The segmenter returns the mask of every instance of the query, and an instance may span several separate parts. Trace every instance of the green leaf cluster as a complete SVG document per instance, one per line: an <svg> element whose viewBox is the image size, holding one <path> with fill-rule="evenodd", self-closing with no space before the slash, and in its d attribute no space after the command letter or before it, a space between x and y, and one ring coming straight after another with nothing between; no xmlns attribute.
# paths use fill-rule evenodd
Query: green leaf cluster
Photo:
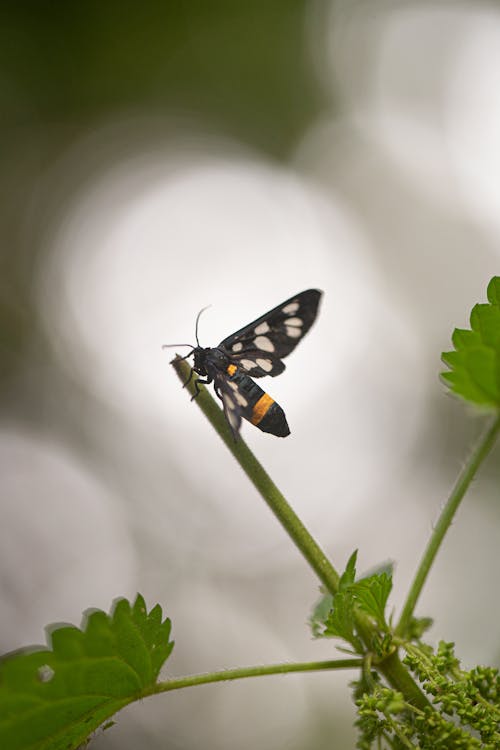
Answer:
<svg viewBox="0 0 500 750"><path fill-rule="evenodd" d="M359 691L359 683L354 683L356 704L358 709L357 727L361 730L357 746L362 750L369 750L376 743L380 746L395 748L418 748L422 750L498 750L500 746L500 676L497 669L486 667L476 667L468 672L461 669L452 643L441 642L435 650L425 643L406 644L407 653L404 662L417 679L432 704L422 710L405 701L400 693L375 681L370 690Z"/></svg>
<svg viewBox="0 0 500 750"><path fill-rule="evenodd" d="M496 276L491 279L487 289L488 304L475 304L470 316L470 329L455 329L451 339L456 350L442 353L442 360L450 368L449 372L442 373L442 377L453 393L473 404L487 410L498 410L500 406L500 277Z"/></svg>
<svg viewBox="0 0 500 750"><path fill-rule="evenodd" d="M396 636L385 613L392 582L390 571L376 572L356 581L356 552L353 552L339 580L338 592L334 595L325 595L315 608L311 622L314 634L323 637L339 637L364 658L364 667L360 676L352 685L357 712L356 724L359 730L358 749L365 750L373 748L417 748L424 750L500 750L500 677L497 669L477 667L468 672L462 670L451 643L440 643L436 650L419 639L432 622L429 618L410 619L404 638ZM407 651L403 663L415 677L429 704L417 706L387 683L375 669L375 665L389 656L397 647ZM359 629L359 611L368 616L374 628L368 651L365 637Z"/></svg>
<svg viewBox="0 0 500 750"><path fill-rule="evenodd" d="M69 750L76 748L96 729L119 710L151 689L156 682L160 669L172 651L173 643L170 639L171 624L169 619L162 620L162 609L157 605L148 614L143 597L138 595L132 606L125 598L117 602L111 615L99 610L88 614L81 629L73 626L58 626L48 636L49 648L15 652L0 660L0 747L10 750Z"/></svg>
<svg viewBox="0 0 500 750"><path fill-rule="evenodd" d="M340 637L349 643L356 653L364 653L364 647L358 631L356 611L360 611L369 616L382 633L388 633L389 629L385 616L385 610L388 598L392 588L392 575L384 570L381 574L377 572L356 581L356 569L357 551L354 551L348 561L346 567L339 580L338 590L333 596L329 595L321 599L314 611L311 621L313 634L317 637Z"/></svg>
<svg viewBox="0 0 500 750"><path fill-rule="evenodd" d="M458 726L467 730L474 730L481 743L469 745L492 750L500 748L500 675L497 669L479 666L467 671L462 670L454 652L454 644L441 641L435 652L413 645L409 647L404 662L418 678L423 688L432 698L433 704L441 708L443 713L451 717Z"/></svg>

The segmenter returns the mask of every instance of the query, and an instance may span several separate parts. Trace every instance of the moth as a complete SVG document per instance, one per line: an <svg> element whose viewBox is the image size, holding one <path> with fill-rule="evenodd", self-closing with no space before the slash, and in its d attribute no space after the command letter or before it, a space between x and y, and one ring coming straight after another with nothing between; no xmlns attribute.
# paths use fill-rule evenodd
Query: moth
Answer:
<svg viewBox="0 0 500 750"><path fill-rule="evenodd" d="M184 386L190 381L195 371L199 377L195 382L195 399L199 394L199 384L214 383L215 393L222 401L225 416L235 438L237 440L243 418L263 431L279 437L285 437L291 434L284 411L253 379L268 376L274 377L284 372L285 366L282 360L292 352L314 323L317 315L322 292L315 289L309 289L295 295L223 340L217 347L201 347L198 338L198 327L199 313L196 322L196 345L183 359L193 356L193 366L189 377Z"/></svg>

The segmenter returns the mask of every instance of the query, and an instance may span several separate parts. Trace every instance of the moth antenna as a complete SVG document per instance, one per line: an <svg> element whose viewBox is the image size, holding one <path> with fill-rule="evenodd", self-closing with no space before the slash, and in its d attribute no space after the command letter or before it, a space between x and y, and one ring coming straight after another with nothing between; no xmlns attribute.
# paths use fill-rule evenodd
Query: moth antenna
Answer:
<svg viewBox="0 0 500 750"><path fill-rule="evenodd" d="M189 347L193 349L195 348L193 345L185 343L186 344L168 344L162 345L163 350L164 348L183 347Z"/></svg>
<svg viewBox="0 0 500 750"><path fill-rule="evenodd" d="M195 329L195 335L198 347L200 345L198 337L198 325L201 314L211 306L212 305L207 305L207 306L201 309L198 313L196 318Z"/></svg>

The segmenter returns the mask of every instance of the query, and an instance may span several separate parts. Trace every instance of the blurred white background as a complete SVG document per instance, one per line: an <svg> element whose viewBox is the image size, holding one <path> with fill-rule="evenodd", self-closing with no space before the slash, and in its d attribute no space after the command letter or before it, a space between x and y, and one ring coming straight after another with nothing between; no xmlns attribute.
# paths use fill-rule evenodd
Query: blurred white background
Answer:
<svg viewBox="0 0 500 750"><path fill-rule="evenodd" d="M300 14L300 49L314 72L321 103L279 158L257 141L179 107L164 111L123 105L65 135L64 149L38 143L45 160L23 201L21 241L35 251L23 267L30 291L32 330L5 379L0 445L3 523L0 527L2 651L43 641L43 627L53 621L79 622L86 607L109 609L114 598L142 593L150 607L159 602L173 621L175 647L164 676L276 661L321 659L336 655L333 643L312 641L306 623L319 583L175 377L162 343L193 342L196 313L210 303L200 322L200 342L209 347L303 288L318 287L325 292L317 324L287 361L284 375L262 383L284 408L293 434L283 441L243 424L243 436L339 570L357 547L360 572L390 559L396 563L392 606L398 612L434 522L481 422L448 396L438 377L453 328L466 326L471 305L485 299L487 281L499 271L500 129L500 10L494 2L351 2L309 2ZM354 746L348 683L353 673L271 678L193 689L148 700L121 713L116 727L96 737L95 748L254 748L332 747ZM498 606L489 594L500 571L498 549L498 458L493 457L479 476L443 546L417 610L436 619L429 638L455 640L464 664L499 663L499 639L487 623L498 619Z"/></svg>

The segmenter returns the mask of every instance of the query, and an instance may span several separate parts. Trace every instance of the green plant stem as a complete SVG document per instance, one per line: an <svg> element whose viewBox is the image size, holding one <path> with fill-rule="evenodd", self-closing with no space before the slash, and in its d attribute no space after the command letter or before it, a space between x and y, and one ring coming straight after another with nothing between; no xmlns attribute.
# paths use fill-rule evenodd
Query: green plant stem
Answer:
<svg viewBox="0 0 500 750"><path fill-rule="evenodd" d="M384 713L387 723L391 726L392 730L399 740L402 745L410 750L418 750L418 747L411 742L403 733L400 728L397 722L394 721L392 717L389 713Z"/></svg>
<svg viewBox="0 0 500 750"><path fill-rule="evenodd" d="M267 473L241 438L235 440L221 410L206 389L200 386L200 394L195 400L216 430L240 465L293 541L330 593L335 594L338 588L339 576L333 566L319 546L307 530ZM177 356L171 363L182 381L184 382L188 379L191 369L187 362ZM195 392L194 383L196 375L187 386L192 396Z"/></svg>
<svg viewBox="0 0 500 750"><path fill-rule="evenodd" d="M396 650L390 655L384 661L377 665L377 669L383 674L390 686L402 693L406 701L417 708L423 709L431 705L427 699L413 679L406 667L402 663Z"/></svg>
<svg viewBox="0 0 500 750"><path fill-rule="evenodd" d="M500 429L500 415L499 413L487 427L481 436L469 459L464 466L434 528L409 591L399 622L396 629L396 633L403 638L407 630L423 587L444 537L465 494L481 464L489 453L494 444Z"/></svg>
<svg viewBox="0 0 500 750"><path fill-rule="evenodd" d="M342 659L302 663L284 663L280 664L240 668L176 678L158 683L145 691L144 695L148 695L199 685L259 676L273 675L298 672L309 672L344 669L361 668L363 661L360 657L359 658Z"/></svg>
<svg viewBox="0 0 500 750"><path fill-rule="evenodd" d="M216 402L204 387L200 386L200 392L195 401L203 412L284 528L329 592L334 595L338 589L339 576L333 566L319 546L312 537L269 476L241 438L235 440L223 414ZM395 651L376 667L386 678L391 686L403 693L409 702L422 708L428 705L428 701L401 663L398 655ZM373 628L368 618L359 610L356 614L356 624L366 647L370 649L371 636ZM171 363L182 382L186 383L191 373L191 366L177 355ZM186 387L192 396L196 393L194 382L197 375L193 375Z"/></svg>

